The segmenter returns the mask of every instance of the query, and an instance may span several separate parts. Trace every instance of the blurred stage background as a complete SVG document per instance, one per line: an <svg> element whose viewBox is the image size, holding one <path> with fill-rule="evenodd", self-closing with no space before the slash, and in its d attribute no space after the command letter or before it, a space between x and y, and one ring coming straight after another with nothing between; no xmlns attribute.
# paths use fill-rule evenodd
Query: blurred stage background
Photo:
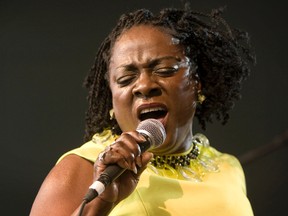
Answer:
<svg viewBox="0 0 288 216"><path fill-rule="evenodd" d="M84 125L84 115L86 108L86 90L82 86L82 82L92 63L99 44L110 31L121 13L140 7L156 10L161 7L182 5L180 0L167 1L148 0L144 1L120 0L116 1L76 0L41 1L0 0L0 89L1 103L0 107L1 123L0 137L1 147L1 185L0 189L1 199L1 212L10 212L9 215L28 215L33 201L43 180L58 158L63 153L82 144ZM205 133L213 146L224 152L240 156L254 149L271 143L275 137L284 133L288 127L287 103L288 83L287 67L288 34L287 25L288 15L285 1L237 0L201 0L190 3L195 10L209 12L213 8L228 5L224 16L230 25L249 31L257 56L257 65L252 68L251 77L244 83L242 100L238 101L231 114L231 119L225 127L219 124L209 125ZM279 215L288 211L287 198L288 184L288 148L282 147L243 166L246 175L248 195L255 213L260 216ZM286 141L281 142L287 146L287 134ZM200 130L196 126L194 133Z"/></svg>

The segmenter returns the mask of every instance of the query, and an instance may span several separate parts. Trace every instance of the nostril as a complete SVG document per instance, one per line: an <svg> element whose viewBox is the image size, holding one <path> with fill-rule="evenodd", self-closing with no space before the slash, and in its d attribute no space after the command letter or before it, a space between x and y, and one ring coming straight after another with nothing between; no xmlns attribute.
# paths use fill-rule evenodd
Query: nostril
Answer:
<svg viewBox="0 0 288 216"><path fill-rule="evenodd" d="M161 94L161 89L159 88L153 88L149 89L145 89L139 90L134 92L134 95L139 98L149 98L157 96L160 96Z"/></svg>
<svg viewBox="0 0 288 216"><path fill-rule="evenodd" d="M137 91L138 92L134 92L134 94L135 96L141 98L139 97L143 97L141 93Z"/></svg>
<svg viewBox="0 0 288 216"><path fill-rule="evenodd" d="M159 88L153 88L152 90L151 88L150 95L155 96L160 96L161 94L161 89Z"/></svg>

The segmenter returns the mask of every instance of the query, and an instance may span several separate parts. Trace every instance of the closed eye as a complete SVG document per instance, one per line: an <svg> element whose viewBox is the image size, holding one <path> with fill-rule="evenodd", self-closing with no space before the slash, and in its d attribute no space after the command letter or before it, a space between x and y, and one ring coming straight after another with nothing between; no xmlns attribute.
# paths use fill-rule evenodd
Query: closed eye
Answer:
<svg viewBox="0 0 288 216"><path fill-rule="evenodd" d="M137 75L135 74L126 74L128 75L124 75L120 77L116 80L116 83L121 87L127 86L128 85L133 82Z"/></svg>
<svg viewBox="0 0 288 216"><path fill-rule="evenodd" d="M158 75L159 76L166 77L171 76L178 71L179 67L178 66L175 66L171 67L162 67L157 69L153 71L153 73Z"/></svg>

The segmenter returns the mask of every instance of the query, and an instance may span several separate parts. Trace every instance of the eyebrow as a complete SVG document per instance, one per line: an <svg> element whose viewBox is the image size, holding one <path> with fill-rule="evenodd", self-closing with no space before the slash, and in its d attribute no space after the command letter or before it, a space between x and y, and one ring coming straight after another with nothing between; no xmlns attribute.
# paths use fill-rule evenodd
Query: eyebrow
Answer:
<svg viewBox="0 0 288 216"><path fill-rule="evenodd" d="M148 67L151 68L152 68L160 63L161 61L166 60L175 60L179 62L181 61L181 58L173 56L165 56L163 57L162 57L155 59L148 63Z"/></svg>
<svg viewBox="0 0 288 216"><path fill-rule="evenodd" d="M180 57L172 56L162 56L164 57L157 58L150 61L149 59L147 65L148 68L152 68L160 63L161 61L166 60L175 60L179 62L181 61L181 58ZM118 66L117 69L122 68L123 68L133 71L135 69L137 69L133 63L125 65L122 65Z"/></svg>

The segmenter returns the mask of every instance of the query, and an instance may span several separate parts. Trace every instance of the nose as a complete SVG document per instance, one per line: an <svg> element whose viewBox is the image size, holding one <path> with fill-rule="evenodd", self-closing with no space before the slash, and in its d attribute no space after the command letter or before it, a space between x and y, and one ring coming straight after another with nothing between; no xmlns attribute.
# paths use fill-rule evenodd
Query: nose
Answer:
<svg viewBox="0 0 288 216"><path fill-rule="evenodd" d="M161 95L161 89L151 73L147 72L141 72L137 80L133 89L133 95L139 98L147 99L152 97Z"/></svg>

